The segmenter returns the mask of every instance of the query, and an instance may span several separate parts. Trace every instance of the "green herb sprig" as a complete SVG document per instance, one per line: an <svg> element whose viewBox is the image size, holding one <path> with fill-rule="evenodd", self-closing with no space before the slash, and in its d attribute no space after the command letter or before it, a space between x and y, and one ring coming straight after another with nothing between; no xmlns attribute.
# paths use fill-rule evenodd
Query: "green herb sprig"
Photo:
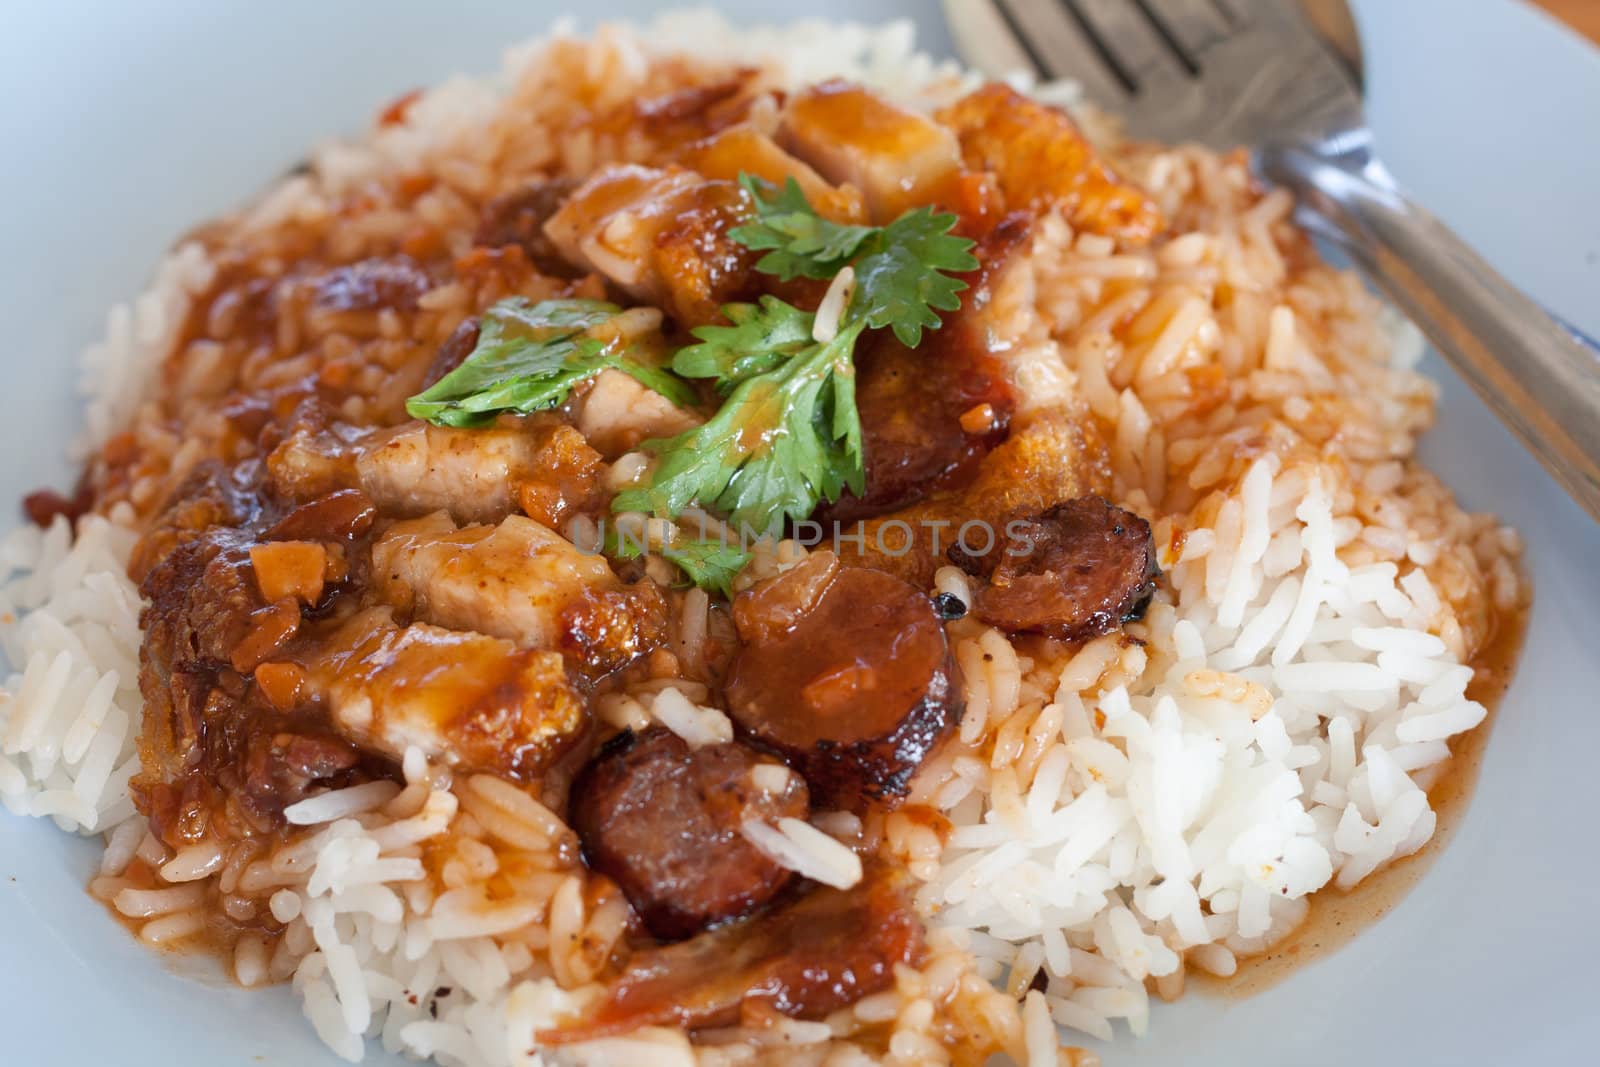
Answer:
<svg viewBox="0 0 1600 1067"><path fill-rule="evenodd" d="M734 304L722 309L732 325L699 327L692 332L700 343L678 351L672 369L682 377L711 379L727 400L704 425L671 438L644 443L661 458L647 483L618 495L614 507L674 516L695 503L720 511L743 529L776 534L784 521L806 519L821 501L864 488L861 426L855 399L854 345L867 329L892 328L902 345L917 347L925 330L940 327L939 311L956 310L967 283L953 274L977 268L971 241L951 234L957 217L925 207L909 211L882 228L839 224L817 215L792 177L781 190L743 173L739 178L756 208L753 220L730 231L730 237L749 248L766 251L756 268L781 278L834 278L847 266L854 268L854 288L830 339L817 341L815 316L768 295L758 304Z"/></svg>
<svg viewBox="0 0 1600 1067"><path fill-rule="evenodd" d="M925 330L941 327L940 312L957 310L966 282L956 275L978 268L972 241L952 234L957 217L921 206L882 226L839 224L816 213L793 177L780 188L748 174L739 175L754 210L750 221L728 231L734 241L764 254L755 267L783 281L835 279L848 266L854 275L850 296L830 330L818 332L816 316L769 294L755 303L723 306L728 325L706 325L691 331L697 342L676 352L669 371L644 360L605 326L621 309L601 301L508 299L486 311L475 348L460 366L406 404L411 416L446 426L484 426L500 413L537 411L562 404L577 384L607 369L621 370L680 406L693 406L697 395L687 380L709 380L724 401L705 424L673 437L643 443L659 459L645 482L616 495L612 508L674 518L696 504L725 514L743 532L777 535L785 522L807 518L820 502L865 489L862 432L855 396L854 347L866 331L889 328L906 347L917 348ZM696 584L729 596L732 579L750 558L744 548L710 540L684 541L663 552ZM625 541L606 549L618 556L630 551Z"/></svg>
<svg viewBox="0 0 1600 1067"><path fill-rule="evenodd" d="M664 369L639 360L628 345L615 336L607 337L602 330L622 309L602 301L570 299L548 300L536 304L518 296L498 301L483 314L476 345L463 362L427 390L408 399L405 409L413 417L445 426L474 427L485 425L502 413L529 413L561 405L575 386L607 369L618 369L681 406L693 405L697 397L690 386Z"/></svg>

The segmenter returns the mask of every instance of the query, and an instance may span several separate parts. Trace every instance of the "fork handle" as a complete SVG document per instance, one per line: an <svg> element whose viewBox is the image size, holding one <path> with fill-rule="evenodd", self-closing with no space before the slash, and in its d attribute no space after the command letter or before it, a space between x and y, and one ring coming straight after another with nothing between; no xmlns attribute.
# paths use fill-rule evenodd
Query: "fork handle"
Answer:
<svg viewBox="0 0 1600 1067"><path fill-rule="evenodd" d="M1339 160L1306 148L1269 146L1258 150L1255 163L1261 176L1294 192L1307 227L1337 244L1412 319L1487 404L1579 504L1600 521L1600 358L1501 276L1436 217L1407 198L1380 163L1365 155Z"/></svg>

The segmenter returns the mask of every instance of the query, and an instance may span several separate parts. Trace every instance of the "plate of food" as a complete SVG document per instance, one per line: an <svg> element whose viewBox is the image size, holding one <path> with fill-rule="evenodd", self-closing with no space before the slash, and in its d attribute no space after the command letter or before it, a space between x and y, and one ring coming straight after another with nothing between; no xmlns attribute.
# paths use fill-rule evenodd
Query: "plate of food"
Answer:
<svg viewBox="0 0 1600 1067"><path fill-rule="evenodd" d="M6 142L34 165L8 172L6 320L14 330L5 496L24 511L0 541L0 921L5 1044L12 1062L583 1064L934 1064L1579 1062L1591 1045L1594 855L1581 828L1595 725L1595 528L1402 317L1321 248L1243 152L1136 138L1067 85L966 71L931 4L793 23L779 4L659 15L618 3L565 22L518 5L223 13L176 4L129 12L29 14L7 44ZM1545 305L1594 332L1595 235L1586 204L1600 160L1553 104L1597 98L1600 59L1520 5L1407 5L1360 4L1377 143L1405 182ZM1525 83L1476 82L1490 47ZM1439 47L1415 51L1424 13Z"/></svg>

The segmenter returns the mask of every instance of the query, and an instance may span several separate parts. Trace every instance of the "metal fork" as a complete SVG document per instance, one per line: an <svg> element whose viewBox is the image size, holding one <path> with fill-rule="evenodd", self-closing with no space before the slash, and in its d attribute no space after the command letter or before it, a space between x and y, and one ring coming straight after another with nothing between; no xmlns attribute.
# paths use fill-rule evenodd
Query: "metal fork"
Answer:
<svg viewBox="0 0 1600 1067"><path fill-rule="evenodd" d="M1257 175L1294 192L1301 223L1339 247L1406 313L1573 498L1600 521L1600 358L1513 286L1431 214L1408 199L1376 156L1361 107L1361 45L1344 0L1115 0L944 0L953 37L967 62L992 77L1027 70L1042 78L1076 80L1095 104L1122 117L1130 136L1170 142L1194 141L1219 148L1250 146Z"/></svg>

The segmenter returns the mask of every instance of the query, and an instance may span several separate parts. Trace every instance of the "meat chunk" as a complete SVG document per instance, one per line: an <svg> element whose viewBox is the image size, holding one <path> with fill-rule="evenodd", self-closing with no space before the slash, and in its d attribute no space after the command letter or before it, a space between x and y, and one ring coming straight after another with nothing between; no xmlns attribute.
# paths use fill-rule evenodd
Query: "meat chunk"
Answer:
<svg viewBox="0 0 1600 1067"><path fill-rule="evenodd" d="M1081 640L1109 632L1142 615L1159 572L1148 523L1136 514L1115 507L1099 496L1085 496L1049 508L1035 518L1010 522L1003 550L977 556L957 546L950 551L951 560L969 572L989 579L975 593L974 613L985 622L1008 631L1039 633L1065 640Z"/></svg>
<svg viewBox="0 0 1600 1067"><path fill-rule="evenodd" d="M979 461L970 484L934 494L917 504L849 527L835 539L842 562L887 571L922 589L931 587L935 570L945 563L949 547L964 540L981 555L991 550L984 545L1004 539L1007 522L1035 514L1055 504L1091 492L1107 492L1110 478L1103 446L1088 425L1067 412L1052 412L1015 427L1007 439Z"/></svg>
<svg viewBox="0 0 1600 1067"><path fill-rule="evenodd" d="M664 396L645 387L634 378L619 371L608 369L596 377L588 388L574 402L576 425L588 443L610 460L636 448L645 439L670 437L694 427L701 421L694 414L676 406Z"/></svg>
<svg viewBox="0 0 1600 1067"><path fill-rule="evenodd" d="M909 877L884 865L869 866L862 881L848 890L817 888L775 910L709 931L681 943L635 952L588 1017L569 1027L537 1034L539 1041L558 1044L623 1033L646 1025L672 1025L690 1028L725 1026L738 1021L742 1006L762 1007L799 1019L818 1019L892 985L897 964L918 965L924 954L924 928L912 908Z"/></svg>
<svg viewBox="0 0 1600 1067"><path fill-rule="evenodd" d="M516 487L518 504L528 517L546 526L556 527L588 501L598 489L604 470L602 457L577 428L562 422L545 422L531 429L534 449L529 469L521 475Z"/></svg>
<svg viewBox="0 0 1600 1067"><path fill-rule="evenodd" d="M888 221L907 208L932 201L961 168L961 151L956 138L949 130L922 115L897 106L859 85L834 79L809 88L791 97L783 113L779 136L783 146L815 167L825 179L836 184L850 183L860 190L873 220Z"/></svg>
<svg viewBox="0 0 1600 1067"><path fill-rule="evenodd" d="M197 465L172 493L162 510L136 545L128 565L129 577L140 583L180 545L208 534L217 526L244 526L258 519L262 506L257 467L228 469L219 462L207 461Z"/></svg>
<svg viewBox="0 0 1600 1067"><path fill-rule="evenodd" d="M544 225L579 184L573 178L536 179L522 188L497 198L486 205L474 238L474 244L491 248L514 245L522 248L531 263L543 273L565 278L573 274L572 264L561 256L560 252L544 231Z"/></svg>
<svg viewBox="0 0 1600 1067"><path fill-rule="evenodd" d="M727 232L746 218L750 209L743 191L731 181L706 181L688 170L659 170L630 164L607 167L588 179L545 224L544 231L554 246L572 263L599 272L635 298L666 309L682 326L694 326L716 321L721 304L755 296L754 264L759 255L732 240Z"/></svg>
<svg viewBox="0 0 1600 1067"><path fill-rule="evenodd" d="M959 720L963 706L946 637L929 598L897 577L877 571L837 568L823 581L817 571L830 565L825 561L792 570L741 595L734 612L744 644L731 665L726 691L730 716L748 742L777 754L804 774L818 807L860 809L872 802L891 806L903 799L918 766ZM792 623L781 628L783 601L793 598Z"/></svg>
<svg viewBox="0 0 1600 1067"><path fill-rule="evenodd" d="M334 312L375 311L388 308L403 311L414 310L420 297L432 287L431 279L416 261L404 254L388 257L375 257L335 268L315 281L314 304L318 310Z"/></svg>
<svg viewBox="0 0 1600 1067"><path fill-rule="evenodd" d="M365 610L341 625L305 663L308 688L328 704L335 726L348 738L398 759L414 744L432 759L467 770L482 771L522 780L537 776L571 745L587 725L587 707L558 653L517 648L511 642L482 634L441 629L421 622L398 628L385 608Z"/></svg>
<svg viewBox="0 0 1600 1067"><path fill-rule="evenodd" d="M285 731L264 731L251 735L245 758L242 791L245 801L259 818L280 815L283 808L309 796L313 789L337 784L362 763L360 752L347 740L318 733L293 733Z"/></svg>
<svg viewBox="0 0 1600 1067"><path fill-rule="evenodd" d="M541 516L558 518L587 498L597 484L600 466L599 454L588 448L571 427L553 418L533 418L522 428L465 430L412 422L362 441L356 467L359 486L386 512L415 516L446 509L458 522L496 521L510 513L528 486L536 486Z"/></svg>
<svg viewBox="0 0 1600 1067"><path fill-rule="evenodd" d="M1025 266L1015 255L1028 238L1030 219L1013 214L986 232L975 248L981 267L967 278L972 287L959 310L946 316L941 329L929 332L915 351L906 348L888 331L871 337L858 349L857 404L862 424L866 490L859 496L847 492L841 499L820 509L814 518L823 523L849 523L910 505L931 495L960 489L971 482L983 457L1005 439L1012 414L1018 405L1018 379L1037 385L1018 371L1016 352L1022 345L1006 308L996 309L994 282Z"/></svg>
<svg viewBox="0 0 1600 1067"><path fill-rule="evenodd" d="M989 83L942 110L935 117L957 133L967 168L996 173L1008 207L1042 211L1059 206L1075 228L1140 243L1150 240L1161 229L1162 221L1154 203L1140 188L1120 180L1099 157L1093 146L1064 111L1032 100L999 83Z"/></svg>
<svg viewBox="0 0 1600 1067"><path fill-rule="evenodd" d="M327 414L312 408L297 413L288 431L267 456L266 465L268 481L277 496L292 502L304 502L358 484L356 460L360 452L359 442L366 432L330 419Z"/></svg>
<svg viewBox="0 0 1600 1067"><path fill-rule="evenodd" d="M267 530L264 536L266 540L346 540L364 535L372 526L376 516L376 508L365 494L355 489L340 489L296 507Z"/></svg>
<svg viewBox="0 0 1600 1067"><path fill-rule="evenodd" d="M579 835L589 866L615 880L655 937L670 940L685 938L711 925L746 914L770 900L790 881L790 872L769 859L745 839L740 830L745 821L807 816L808 792L799 776L739 743L710 744L694 749L665 728L654 727L638 735L623 733L608 743L574 783L571 795L571 823ZM774 792L763 782L769 777L783 784Z"/></svg>
<svg viewBox="0 0 1600 1067"><path fill-rule="evenodd" d="M270 453L266 465L274 491L290 501L308 501L357 486L371 502L389 514L418 515L444 509L460 521L497 521L525 501L532 501L539 519L557 521L588 498L598 484L602 458L571 425L551 415L535 415L516 427L466 430L415 422L372 433L335 423L299 425Z"/></svg>
<svg viewBox="0 0 1600 1067"><path fill-rule="evenodd" d="M458 528L442 511L423 518L398 523L372 546L373 578L380 596L406 614L447 627L472 630L514 641L522 647L567 653L595 676L613 670L659 644L664 633L665 607L658 589L648 580L625 586L601 556L583 552L544 526L522 516L510 516L496 526L478 525Z"/></svg>
<svg viewBox="0 0 1600 1067"><path fill-rule="evenodd" d="M463 430L413 421L364 442L357 466L360 487L386 511L417 515L445 509L460 521L493 521L512 510L512 481L531 466L534 451L532 439L514 430L486 429Z"/></svg>
<svg viewBox="0 0 1600 1067"><path fill-rule="evenodd" d="M843 223L859 223L865 214L859 191L849 186L835 186L826 181L813 167L783 149L770 137L746 123L725 129L713 137L688 146L679 157L682 164L709 179L735 181L743 174L749 174L778 186L793 177L813 208L824 217Z"/></svg>
<svg viewBox="0 0 1600 1067"><path fill-rule="evenodd" d="M177 544L145 575L140 592L150 602L141 614L140 687L144 708L140 750L143 775L152 783L176 780L206 762L206 745L228 742L221 732L210 729L220 715L232 713L233 697L217 692L219 673L230 667L235 650L251 631L253 615L264 607L255 584L248 551L248 538L217 528ZM212 763L229 755L211 752Z"/></svg>

